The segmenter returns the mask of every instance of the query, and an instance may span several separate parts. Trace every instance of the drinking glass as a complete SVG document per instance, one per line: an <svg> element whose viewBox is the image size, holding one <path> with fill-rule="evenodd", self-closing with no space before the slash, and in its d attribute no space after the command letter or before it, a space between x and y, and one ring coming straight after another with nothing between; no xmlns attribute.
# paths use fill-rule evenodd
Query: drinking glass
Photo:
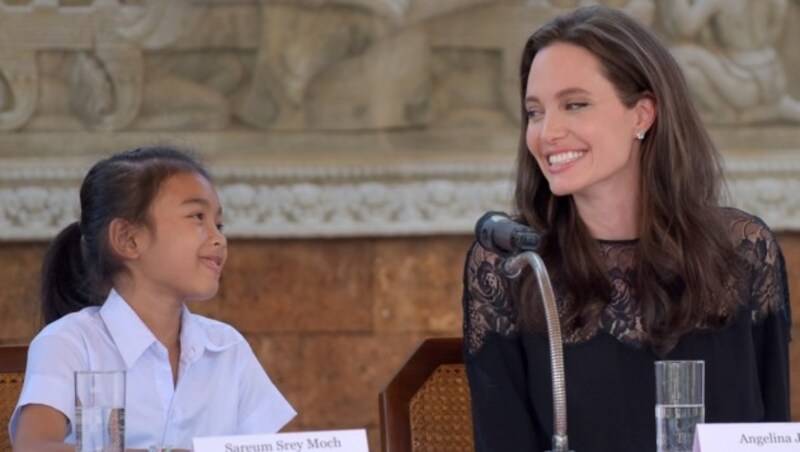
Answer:
<svg viewBox="0 0 800 452"><path fill-rule="evenodd" d="M75 373L75 410L76 422L75 427L77 452L124 452L124 444L125 371L80 371Z"/></svg>
<svg viewBox="0 0 800 452"><path fill-rule="evenodd" d="M656 361L655 366L656 388L656 403L655 410L657 438L657 452L692 452L695 428L696 424L704 422L704 361L700 360L693 361Z"/></svg>

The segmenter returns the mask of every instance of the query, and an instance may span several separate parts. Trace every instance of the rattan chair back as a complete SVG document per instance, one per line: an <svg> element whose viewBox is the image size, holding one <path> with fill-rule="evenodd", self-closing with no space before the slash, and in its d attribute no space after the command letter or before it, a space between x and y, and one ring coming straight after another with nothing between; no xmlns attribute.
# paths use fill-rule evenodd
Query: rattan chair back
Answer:
<svg viewBox="0 0 800 452"><path fill-rule="evenodd" d="M411 439L413 452L465 452L474 451L470 395L464 364L445 364L439 366L413 397L410 406Z"/></svg>
<svg viewBox="0 0 800 452"><path fill-rule="evenodd" d="M474 452L470 394L462 354L462 338L431 338L423 342L379 396L382 452Z"/></svg>

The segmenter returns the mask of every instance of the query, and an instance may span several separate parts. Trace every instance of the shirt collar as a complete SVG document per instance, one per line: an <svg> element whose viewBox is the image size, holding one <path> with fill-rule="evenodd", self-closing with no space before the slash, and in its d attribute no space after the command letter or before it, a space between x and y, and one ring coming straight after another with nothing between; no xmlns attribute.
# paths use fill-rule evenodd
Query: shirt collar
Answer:
<svg viewBox="0 0 800 452"><path fill-rule="evenodd" d="M157 339L126 301L113 289L112 289L99 311L99 313L127 368L130 369L139 358Z"/></svg>
<svg viewBox="0 0 800 452"><path fill-rule="evenodd" d="M205 349L214 350L209 347L210 343L206 333L196 317L192 315L185 304L182 309L181 322L181 331L180 335L181 345L181 361L194 362L200 357Z"/></svg>
<svg viewBox="0 0 800 452"><path fill-rule="evenodd" d="M227 349L241 342L242 338L239 334L233 335L225 332L229 329L218 328L223 325L218 322L195 315L191 314L185 304L183 307L181 336L182 350L189 353L194 359L204 350L211 352L219 352Z"/></svg>
<svg viewBox="0 0 800 452"><path fill-rule="evenodd" d="M144 352L158 340L126 301L113 288L100 310L100 315L120 353L128 369L132 367ZM181 360L196 361L205 351L218 352L231 347L240 341L234 338L212 337L197 317L192 314L184 304L182 308L180 337L181 343Z"/></svg>

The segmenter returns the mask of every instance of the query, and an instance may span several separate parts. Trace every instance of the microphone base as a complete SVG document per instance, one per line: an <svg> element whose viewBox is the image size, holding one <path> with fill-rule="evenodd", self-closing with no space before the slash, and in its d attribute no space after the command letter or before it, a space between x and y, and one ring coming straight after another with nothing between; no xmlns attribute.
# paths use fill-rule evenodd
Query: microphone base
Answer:
<svg viewBox="0 0 800 452"><path fill-rule="evenodd" d="M561 434L555 433L552 438L552 448L549 452L575 452L570 449L568 443L568 439L566 434Z"/></svg>

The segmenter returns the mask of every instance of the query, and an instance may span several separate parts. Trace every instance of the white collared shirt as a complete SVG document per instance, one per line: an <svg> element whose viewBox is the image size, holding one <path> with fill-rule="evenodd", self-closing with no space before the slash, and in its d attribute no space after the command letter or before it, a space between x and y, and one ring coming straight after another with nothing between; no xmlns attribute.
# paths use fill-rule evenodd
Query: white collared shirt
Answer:
<svg viewBox="0 0 800 452"><path fill-rule="evenodd" d="M10 434L13 441L20 408L28 404L44 404L62 412L69 420L67 443L75 443L73 426L75 421L74 372L81 370L126 370L125 445L129 448L147 448L153 445L191 449L191 438L198 436L275 433L297 414L270 380L242 335L229 325L194 314L183 308L180 338L181 349L177 383L173 386L173 378L167 351L122 297L112 290L102 307L88 307L64 317L46 326L30 344L24 384L19 401L9 424Z"/></svg>

